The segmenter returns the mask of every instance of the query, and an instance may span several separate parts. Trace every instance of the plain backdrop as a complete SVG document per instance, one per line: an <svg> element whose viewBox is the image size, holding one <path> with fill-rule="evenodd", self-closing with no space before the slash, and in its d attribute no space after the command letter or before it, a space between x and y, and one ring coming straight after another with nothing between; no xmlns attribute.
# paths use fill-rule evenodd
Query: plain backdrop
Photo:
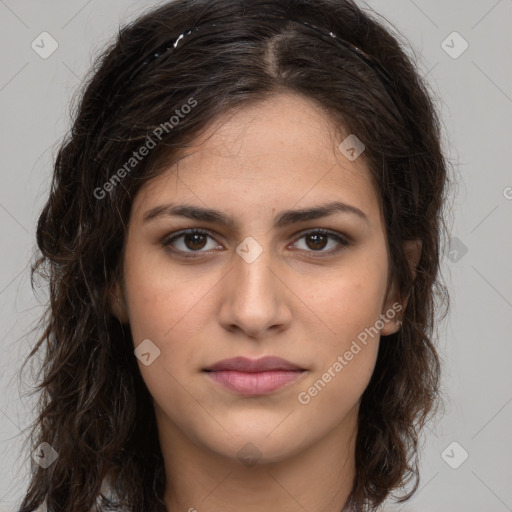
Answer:
<svg viewBox="0 0 512 512"><path fill-rule="evenodd" d="M427 77L442 115L445 147L459 182L453 198L451 239L443 258L443 271L451 296L451 311L440 332L439 348L444 362L443 388L448 400L445 416L427 430L422 453L420 490L408 504L389 505L387 509L408 512L512 512L512 257L512 136L512 0L370 0L367 4L393 24L417 55L420 72ZM127 0L45 0L0 0L0 38L1 46L0 93L1 119L0 224L1 249L0 258L0 511L14 511L26 486L31 454L24 451L22 430L33 420L33 402L20 394L17 375L22 361L36 338L28 333L42 311L43 290L36 299L30 287L29 265L35 248L35 223L48 191L56 146L69 128L69 102L97 54L123 24L158 2ZM45 59L31 45L42 38L59 47ZM20 391L25 393L30 384L25 378Z"/></svg>

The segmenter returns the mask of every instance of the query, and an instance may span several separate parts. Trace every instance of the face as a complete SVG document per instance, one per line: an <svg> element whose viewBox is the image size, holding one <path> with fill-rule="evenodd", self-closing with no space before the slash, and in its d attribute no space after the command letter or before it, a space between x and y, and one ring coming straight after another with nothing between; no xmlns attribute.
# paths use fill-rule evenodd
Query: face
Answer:
<svg viewBox="0 0 512 512"><path fill-rule="evenodd" d="M322 111L314 104L296 95L280 95L222 120L195 143L185 159L145 185L134 199L125 248L122 310L116 310L119 317L130 324L135 348L139 347L139 368L153 400L160 434L190 442L191 446L236 460L248 442L255 446L261 461L276 462L311 447L334 432L341 435L355 429L359 400L368 383L376 362L380 335L396 331L397 305L386 293L388 282L388 250L379 200L362 157L350 161L338 148L340 142ZM216 371L206 371L220 361L237 357L255 360L268 356L281 358L291 364L288 368L271 360L268 367L239 367L220 364ZM337 203L329 212L320 208Z"/></svg>

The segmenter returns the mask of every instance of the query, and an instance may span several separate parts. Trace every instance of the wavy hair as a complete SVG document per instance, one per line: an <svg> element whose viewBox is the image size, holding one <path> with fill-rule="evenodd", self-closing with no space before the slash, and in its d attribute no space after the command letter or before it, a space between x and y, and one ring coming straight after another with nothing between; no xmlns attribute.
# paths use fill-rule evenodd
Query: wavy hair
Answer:
<svg viewBox="0 0 512 512"><path fill-rule="evenodd" d="M398 500L405 501L418 489L419 434L442 404L440 388L441 361L434 344L439 311L449 305L439 274L449 164L442 151L441 126L432 94L397 35L376 16L347 0L174 0L145 13L119 29L117 36L97 57L72 111L73 125L60 144L56 157L50 193L37 222L37 249L30 271L33 288L39 278L49 284L49 301L41 322L43 330L23 366L36 354L43 358L39 368L37 419L32 423L28 446L34 450L45 441L59 454L47 470L32 462L30 481L18 512L31 512L45 502L49 512L84 512L104 510L164 511L164 468L151 397L141 377L134 353L129 325L123 325L110 311L112 285L121 274L123 247L133 199L142 185L180 158L180 150L185 149L218 118L283 92L296 93L318 104L341 133L354 133L367 146L363 156L372 176L382 207L390 259L390 277L401 297L408 297L401 329L380 346L374 373L361 399L356 444L356 474L350 499L360 510L375 510L388 496L412 483L412 489ZM422 248L414 279L403 248L406 240L420 240ZM130 159L151 138L157 145L136 163ZM167 43L194 28L175 48Z"/></svg>

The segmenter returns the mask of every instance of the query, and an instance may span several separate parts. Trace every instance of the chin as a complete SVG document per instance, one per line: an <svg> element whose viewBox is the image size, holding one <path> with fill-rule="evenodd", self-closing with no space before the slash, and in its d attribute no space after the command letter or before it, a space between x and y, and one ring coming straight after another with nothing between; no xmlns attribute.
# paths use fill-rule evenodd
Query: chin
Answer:
<svg viewBox="0 0 512 512"><path fill-rule="evenodd" d="M284 461L293 457L305 449L302 445L297 443L293 436L275 436L275 438L259 432L251 433L249 429L247 435L238 435L232 439L226 440L221 444L214 443L211 448L219 455L248 467L256 465L274 464Z"/></svg>
<svg viewBox="0 0 512 512"><path fill-rule="evenodd" d="M278 414L266 414L260 411L256 411L252 413L242 413L225 418L219 418L219 423L223 425L231 435L230 436L220 429L211 430L207 432L197 432L196 436L205 447L221 456L243 464L247 466L277 463L293 457L302 452L325 434L320 430L315 434L315 430L298 425L291 421L292 412L289 418L282 411Z"/></svg>

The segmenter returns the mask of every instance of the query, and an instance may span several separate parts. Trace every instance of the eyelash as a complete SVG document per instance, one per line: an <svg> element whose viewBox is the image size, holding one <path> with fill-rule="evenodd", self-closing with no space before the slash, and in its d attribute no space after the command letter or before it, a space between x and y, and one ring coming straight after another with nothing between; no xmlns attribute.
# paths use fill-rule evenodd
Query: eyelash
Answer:
<svg viewBox="0 0 512 512"><path fill-rule="evenodd" d="M195 228L184 230L165 238L162 242L162 246L169 249L172 252L186 258L195 258L200 257L200 253L208 252L200 250L196 251L185 251L177 250L171 247L172 242L188 234L195 234L206 235L213 239L215 237L208 231ZM311 234L319 234L326 235L339 243L339 247L326 251L320 250L316 251L312 250L298 250L313 253L319 253L331 256L337 254L351 244L349 240L341 235L331 231L323 229L314 229L302 233L300 237L296 239L294 243ZM317 257L324 257L322 256L314 256Z"/></svg>

